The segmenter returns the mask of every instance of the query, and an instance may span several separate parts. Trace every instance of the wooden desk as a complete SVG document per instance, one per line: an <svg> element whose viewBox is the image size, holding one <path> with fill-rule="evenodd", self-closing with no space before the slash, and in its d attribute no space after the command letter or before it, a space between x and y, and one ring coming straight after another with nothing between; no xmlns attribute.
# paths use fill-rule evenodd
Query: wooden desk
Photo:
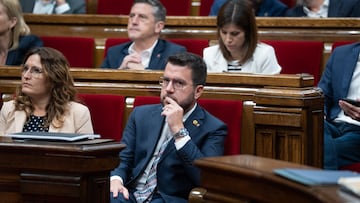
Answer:
<svg viewBox="0 0 360 203"><path fill-rule="evenodd" d="M314 87L314 77L310 75L258 75L234 73L208 73L205 90L201 98L209 98L239 100L253 102L244 102L242 115L241 150L241 154L252 154L320 167L322 166L323 126L324 115L323 96L318 88ZM71 73L74 78L76 88L80 93L103 94L117 94L132 99L137 96L160 96L159 78L164 73L160 71L142 71L87 69L71 69ZM0 67L0 93L12 95L20 82L20 67ZM126 121L133 107L126 102L126 107L124 121Z"/></svg>
<svg viewBox="0 0 360 203"><path fill-rule="evenodd" d="M0 137L0 202L13 203L23 202L50 203L70 203L74 202L91 203L103 203L109 201L109 172L119 164L119 158L118 153L125 147L123 144L112 142L107 142L95 144L64 144L52 142L20 141L14 141L6 137Z"/></svg>
<svg viewBox="0 0 360 203"><path fill-rule="evenodd" d="M190 195L189 203L206 202L215 202L230 203L249 202L254 203L258 202L265 203L329 203L352 202L360 202L359 199L340 190L338 186L307 186L294 182L273 174L273 169L286 167L297 168L310 168L309 166L301 165L283 161L247 155L239 155L235 156L228 156L207 158L195 161L195 163L201 170L201 188L193 189Z"/></svg>

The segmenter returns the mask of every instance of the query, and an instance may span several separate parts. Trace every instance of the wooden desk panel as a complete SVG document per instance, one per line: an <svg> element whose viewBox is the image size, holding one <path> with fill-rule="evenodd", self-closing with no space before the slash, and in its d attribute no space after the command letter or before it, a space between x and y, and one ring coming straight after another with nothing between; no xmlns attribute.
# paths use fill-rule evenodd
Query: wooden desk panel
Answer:
<svg viewBox="0 0 360 203"><path fill-rule="evenodd" d="M0 190L1 202L17 203L20 202L45 202L49 203L62 202L76 202L91 203L108 202L110 193L109 184L110 171L116 167L119 163L119 158L118 154L125 146L121 144L113 142L107 142L95 144L64 144L53 142L27 141L14 141L6 137L0 137Z"/></svg>
<svg viewBox="0 0 360 203"><path fill-rule="evenodd" d="M241 153L251 154L321 167L322 163L323 115L323 97L320 91L313 86L314 78L308 75L260 75L224 73L220 74L208 74L207 83L202 98L232 99L252 102L245 102L242 116ZM146 95L155 96L160 96L160 87L157 80L164 73L160 71L135 71L88 69L71 69L77 90L81 93L108 94L119 94L129 98ZM0 92L12 95L19 82L19 67L0 67ZM126 121L132 109L131 104L126 104L124 119Z"/></svg>
<svg viewBox="0 0 360 203"><path fill-rule="evenodd" d="M309 202L314 203L332 203L359 202L360 199L341 191L338 186L306 186L286 179L276 175L272 171L277 168L311 168L311 167L278 160L271 159L249 155L237 155L233 156L213 157L196 160L194 164L201 168L201 187L192 190L189 201L191 203L219 202L226 203L243 202L260 203L278 203L282 202L301 203Z"/></svg>

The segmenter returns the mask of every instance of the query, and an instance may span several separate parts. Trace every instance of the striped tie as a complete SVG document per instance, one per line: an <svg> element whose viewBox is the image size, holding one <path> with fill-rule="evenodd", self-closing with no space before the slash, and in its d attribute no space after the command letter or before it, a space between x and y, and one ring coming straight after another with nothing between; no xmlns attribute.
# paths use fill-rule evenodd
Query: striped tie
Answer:
<svg viewBox="0 0 360 203"><path fill-rule="evenodd" d="M157 165L160 159L160 158L164 151L167 145L171 139L171 137L165 141L161 146L157 155L155 155L155 159L153 163L149 172L149 174L143 189L142 190L138 190L134 192L134 195L138 203L148 202L150 201L157 184L157 177L156 173L157 169Z"/></svg>

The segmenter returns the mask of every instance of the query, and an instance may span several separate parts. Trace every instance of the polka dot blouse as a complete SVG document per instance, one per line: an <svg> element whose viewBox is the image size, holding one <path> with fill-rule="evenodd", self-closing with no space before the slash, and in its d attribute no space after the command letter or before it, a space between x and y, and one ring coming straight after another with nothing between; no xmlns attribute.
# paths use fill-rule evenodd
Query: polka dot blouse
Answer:
<svg viewBox="0 0 360 203"><path fill-rule="evenodd" d="M44 127L45 125L45 116L38 116L30 115L30 118L27 123L26 122L23 128L23 132L48 132L49 130L49 128L48 127Z"/></svg>

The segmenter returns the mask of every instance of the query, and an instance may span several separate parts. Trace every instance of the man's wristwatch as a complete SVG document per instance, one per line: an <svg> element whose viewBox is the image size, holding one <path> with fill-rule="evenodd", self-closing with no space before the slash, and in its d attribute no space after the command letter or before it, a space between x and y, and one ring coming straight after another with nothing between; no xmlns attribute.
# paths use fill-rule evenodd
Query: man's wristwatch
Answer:
<svg viewBox="0 0 360 203"><path fill-rule="evenodd" d="M175 139L178 138L182 137L189 136L189 132L188 131L186 128L181 128L178 132L173 135L173 136Z"/></svg>

